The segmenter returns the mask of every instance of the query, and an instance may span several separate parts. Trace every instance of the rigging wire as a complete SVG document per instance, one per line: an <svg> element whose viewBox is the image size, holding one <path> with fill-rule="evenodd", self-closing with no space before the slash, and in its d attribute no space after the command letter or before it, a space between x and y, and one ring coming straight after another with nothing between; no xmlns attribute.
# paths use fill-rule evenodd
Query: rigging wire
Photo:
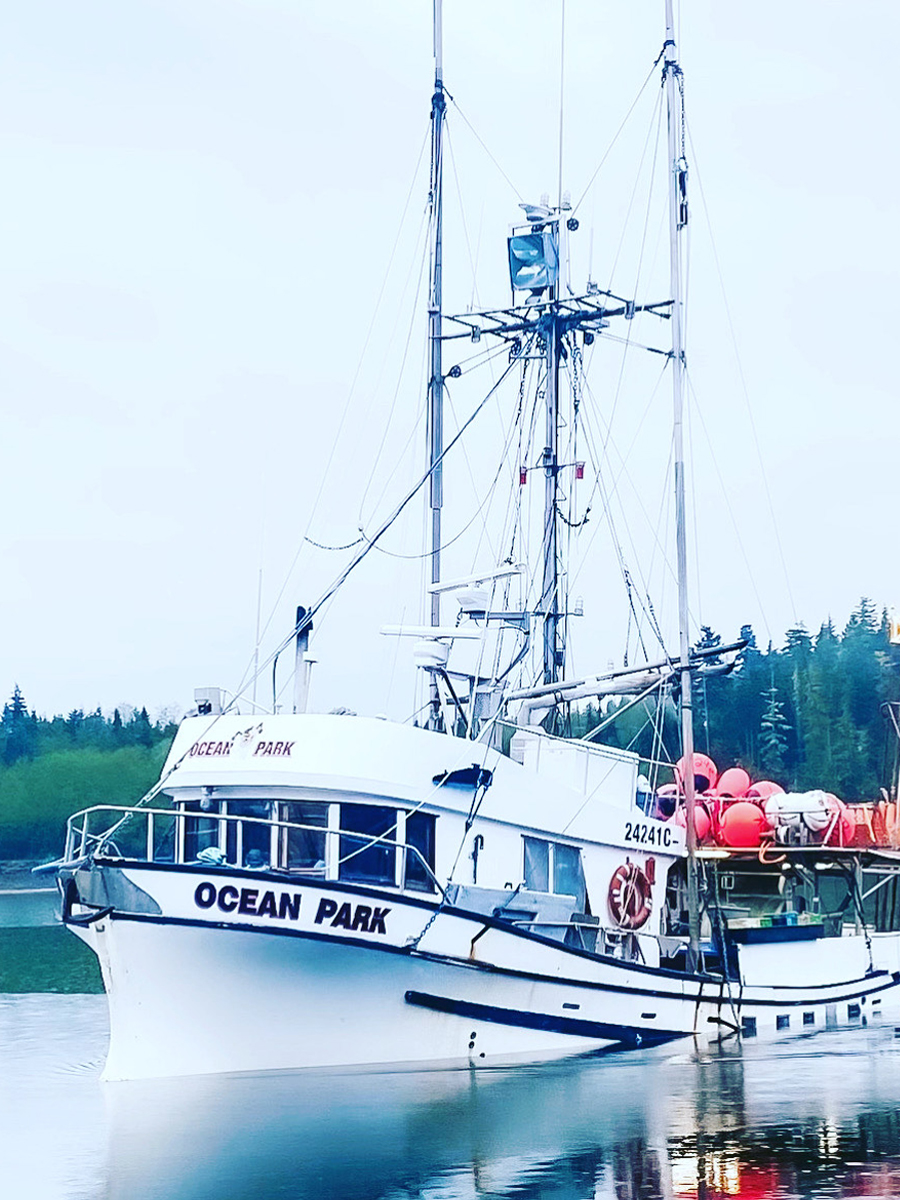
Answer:
<svg viewBox="0 0 900 1200"><path fill-rule="evenodd" d="M512 363L476 407L459 430L445 446L440 456L430 466L407 494L395 507L392 512L382 523L377 531L354 556L307 612L302 620L268 657L259 670L266 670L291 643L297 634L312 624L313 619L322 608L339 590L349 576L364 559L429 480L437 464L441 463L493 397L512 368ZM238 692L236 699L241 698Z"/></svg>
<svg viewBox="0 0 900 1200"><path fill-rule="evenodd" d="M584 407L584 427L585 437L592 459L596 464L595 485L592 495L599 491L604 515L607 521L621 571L630 579L631 575L625 559L613 514L612 502L619 492L619 484L623 476L631 482L640 507L657 544L665 557L665 552L659 540L658 527L654 527L644 507L640 491L631 480L627 468L627 456L623 460L618 474L614 476L611 491L603 482L602 463L609 458L609 439L605 440L602 454L595 446L591 426L592 409L588 406ZM642 576L642 587L641 606L664 653L669 654L649 597L649 588L647 580ZM665 371L664 367L653 390L635 435L636 439L652 405ZM595 525L584 554L586 560L592 543L602 525L602 521ZM625 526L633 552L636 546L626 517ZM585 378L582 387L593 400L593 394ZM577 578L583 568L584 560L573 576L573 580Z"/></svg>
<svg viewBox="0 0 900 1200"><path fill-rule="evenodd" d="M466 447L462 446L462 456L469 479L470 484L473 491L477 490L475 475L472 468L472 463ZM489 553L493 559L497 556L486 522L482 521L478 545L480 546L482 539L486 539ZM492 491L503 468L503 458L492 481L490 491ZM457 416L449 391L447 397L450 412L455 421ZM485 505L481 504L469 525L483 512ZM485 499L485 504L490 499L490 492Z"/></svg>
<svg viewBox="0 0 900 1200"><path fill-rule="evenodd" d="M473 298L477 297L477 286L475 262L472 249L462 192L454 154L449 123L444 130L447 150L452 176L456 187L456 194L461 220L463 236L472 277L472 292Z"/></svg>
<svg viewBox="0 0 900 1200"><path fill-rule="evenodd" d="M727 488L713 446L709 431L703 418L690 373L686 371L686 376L689 392L693 400L695 409L708 446L710 450L710 456L734 532L735 539L750 581L750 585L762 615L768 639L772 641L772 636L766 616L763 600L756 583L756 577L752 570Z"/></svg>
<svg viewBox="0 0 900 1200"><path fill-rule="evenodd" d="M607 148L584 190L572 210L573 215L577 212L592 188L598 176L639 101L655 73L659 58L653 65Z"/></svg>
<svg viewBox="0 0 900 1200"><path fill-rule="evenodd" d="M402 354L388 411L388 419L383 423L381 438L370 469L369 476L358 507L358 523L363 524L363 509L368 498L370 489L379 473L379 468L388 436L399 407L397 403L415 330L420 314L419 304L424 280L427 257L423 242L423 251L419 263L419 271ZM420 431L426 400L422 399L406 441L400 452L401 460ZM383 499L392 478L391 472L382 472L383 486L372 507L376 509ZM420 378L419 394L424 396L423 378ZM425 225L424 213L420 234Z"/></svg>
<svg viewBox="0 0 900 1200"><path fill-rule="evenodd" d="M428 139L426 130L418 155L388 261L350 386L348 390L339 422L310 512L303 538L285 576L281 587L258 637L264 637L269 628L292 577L303 549L305 536L309 533L315 518L345 424L382 303L418 177ZM251 671L256 678L258 662L258 649L245 670L238 690L242 691Z"/></svg>
<svg viewBox="0 0 900 1200"><path fill-rule="evenodd" d="M650 171L650 186L648 191L647 208L645 215L644 230L638 264L637 277L640 277L640 267L642 263L653 190L655 167L658 158L663 109L662 93L657 98L648 126L629 201L616 251L608 275L608 288L612 291L615 272L624 245L629 223L636 199L649 149L653 138L653 152Z"/></svg>
<svg viewBox="0 0 900 1200"><path fill-rule="evenodd" d="M797 610L790 581L787 564L759 439L736 333L706 198L696 152L688 124L687 135L690 144L699 191L724 308L736 362L741 388L767 504L780 563L788 596L795 619Z"/></svg>
<svg viewBox="0 0 900 1200"><path fill-rule="evenodd" d="M504 180L510 187L519 201L523 202L523 197L516 186L497 161L463 111L453 96L445 89L444 94L459 114L460 117Z"/></svg>
<svg viewBox="0 0 900 1200"><path fill-rule="evenodd" d="M420 433L421 417L424 411L424 406L420 406L417 421L413 422L408 436L406 441L401 449L399 457L401 460L407 452L414 441ZM487 350L481 354L482 362L478 363L475 359L468 361L474 366L483 365L484 361L491 361L495 358L501 357L504 352L503 347L497 351L488 353ZM406 558L411 560L421 558L426 559L430 559L434 553L433 549L420 554L412 554L408 555L396 554L395 557ZM375 505L376 508L383 498L391 482L392 478L391 474L385 473L384 483ZM361 522L358 527L362 537L350 545L356 544L361 540L366 538L364 526ZM441 544L449 546L453 542L446 542ZM370 476L370 480L367 489L371 483L374 476ZM449 393L445 389L445 394L449 399ZM361 509L360 511L360 522L361 520ZM383 550L384 553L391 553ZM471 371L472 366L468 367ZM464 362L468 360L461 360ZM382 440L382 447L384 443Z"/></svg>
<svg viewBox="0 0 900 1200"><path fill-rule="evenodd" d="M499 457L499 464L482 498L474 512L458 532L440 545L442 551L460 540L484 512L495 496L500 478L504 470L508 468L509 452L518 424L518 412L511 419L505 434L505 441ZM378 551L386 556L409 561L415 561L431 558L433 550L408 554L389 550L382 546L377 546ZM339 549L347 549L364 541L370 540L364 529L361 528L361 537ZM477 482L470 469L470 477L473 489L477 489ZM320 547L327 550L333 547Z"/></svg>

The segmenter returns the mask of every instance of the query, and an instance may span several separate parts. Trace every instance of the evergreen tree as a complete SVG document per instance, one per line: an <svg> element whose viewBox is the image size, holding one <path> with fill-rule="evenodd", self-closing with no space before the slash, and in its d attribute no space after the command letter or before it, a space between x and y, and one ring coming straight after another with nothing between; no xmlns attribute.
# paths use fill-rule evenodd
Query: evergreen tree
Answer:
<svg viewBox="0 0 900 1200"><path fill-rule="evenodd" d="M721 677L704 675L703 667L709 668L721 663L721 655L709 654L703 656L701 669L693 676L693 702L697 732L698 749L702 748L707 754L711 753L712 741L718 737L719 729L711 730L710 711L712 707L717 715L722 706L717 703L720 692ZM711 651L722 645L722 639L709 625L702 625L700 637L693 647L694 651Z"/></svg>
<svg viewBox="0 0 900 1200"><path fill-rule="evenodd" d="M778 690L773 683L763 694L765 707L760 726L759 742L760 752L760 765L766 774L772 776L783 774L790 730L790 726L784 714L784 703L778 699Z"/></svg>
<svg viewBox="0 0 900 1200"><path fill-rule="evenodd" d="M724 740L722 761L742 765L752 770L758 762L758 735L764 709L763 699L765 682L768 676L764 655L758 648L755 635L751 626L743 625L740 631L740 639L748 644L737 656L735 671L728 678L724 717L727 722L727 736Z"/></svg>
<svg viewBox="0 0 900 1200"><path fill-rule="evenodd" d="M142 707L139 713L135 714L129 726L129 732L132 740L135 744L150 747L154 742L153 731L146 707Z"/></svg>
<svg viewBox="0 0 900 1200"><path fill-rule="evenodd" d="M36 741L34 723L29 714L26 702L17 683L10 700L4 705L0 725L0 756L5 764L10 765L24 758L32 758Z"/></svg>
<svg viewBox="0 0 900 1200"><path fill-rule="evenodd" d="M81 744L84 721L84 713L82 709L76 709L71 711L66 719L66 724L69 735L70 741L75 744Z"/></svg>

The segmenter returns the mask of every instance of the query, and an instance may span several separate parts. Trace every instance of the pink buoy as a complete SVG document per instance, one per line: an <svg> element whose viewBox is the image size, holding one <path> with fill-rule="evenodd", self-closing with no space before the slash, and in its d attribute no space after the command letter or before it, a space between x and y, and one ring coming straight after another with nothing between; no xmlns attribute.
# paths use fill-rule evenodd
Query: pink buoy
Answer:
<svg viewBox="0 0 900 1200"><path fill-rule="evenodd" d="M720 797L741 798L746 795L751 785L750 775L742 768L738 767L731 767L724 771L718 780L717 793Z"/></svg>
<svg viewBox="0 0 900 1200"><path fill-rule="evenodd" d="M785 790L782 786L772 781L764 780L752 784L745 794L748 799L752 798L765 799L776 794L783 794Z"/></svg>
<svg viewBox="0 0 900 1200"><path fill-rule="evenodd" d="M736 848L757 848L761 843L762 835L769 828L766 816L758 806L748 800L739 800L727 807L721 816L719 826L719 841L725 845Z"/></svg>
<svg viewBox="0 0 900 1200"><path fill-rule="evenodd" d="M704 792L711 788L715 788L718 777L718 770L715 763L707 756L696 752L693 756L693 773L695 781L695 789L699 792ZM680 784L683 778L684 757L678 761L675 767L676 779Z"/></svg>
<svg viewBox="0 0 900 1200"><path fill-rule="evenodd" d="M701 843L709 838L711 827L711 818L705 806L697 803L694 810L694 820L697 842ZM687 825L686 808L681 804L671 819L679 826L686 829Z"/></svg>

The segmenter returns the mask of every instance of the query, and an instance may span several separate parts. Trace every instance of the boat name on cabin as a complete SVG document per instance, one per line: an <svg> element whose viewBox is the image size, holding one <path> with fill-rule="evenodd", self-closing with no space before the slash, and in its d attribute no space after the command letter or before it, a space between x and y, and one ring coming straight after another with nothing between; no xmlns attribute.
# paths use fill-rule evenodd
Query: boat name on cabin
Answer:
<svg viewBox="0 0 900 1200"><path fill-rule="evenodd" d="M260 895L260 889L244 887L239 889L229 883L219 888L209 880L199 884L193 894L196 906L207 911L215 905L223 912L298 921L303 893L282 892L276 897L275 891L267 890ZM344 903L340 904L329 897L322 897L313 922L318 926L327 922L331 928L343 928L353 931L386 935L385 919L391 911L390 907Z"/></svg>
<svg viewBox="0 0 900 1200"><path fill-rule="evenodd" d="M234 745L233 741L210 741L199 741L192 745L188 753L189 757L202 756L230 756ZM252 752L252 757L283 757L291 755L295 741L259 741Z"/></svg>

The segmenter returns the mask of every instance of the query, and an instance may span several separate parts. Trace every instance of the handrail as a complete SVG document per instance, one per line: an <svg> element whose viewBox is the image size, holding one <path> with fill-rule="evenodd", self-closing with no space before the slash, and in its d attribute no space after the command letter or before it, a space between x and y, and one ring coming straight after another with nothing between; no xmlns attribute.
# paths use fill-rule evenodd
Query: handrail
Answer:
<svg viewBox="0 0 900 1200"><path fill-rule="evenodd" d="M66 846L64 858L53 864L54 868L68 866L94 855L102 856L113 835L131 817L144 818L151 827L156 816L168 818L174 821L203 820L259 825L269 828L319 833L327 837L352 838L365 844L339 860L338 866L373 846L380 845L399 850L404 854L403 878L406 879L406 856L411 852L424 868L427 875L442 897L446 892L431 867L418 848L406 842L388 841L384 834L370 835L357 831L248 815L175 809L142 808L138 809L125 805L95 805L70 815L67 822ZM123 815L99 833L91 833L88 828L90 815L99 812ZM148 853L140 861L155 862L152 853ZM127 858L112 844L116 851L115 857ZM274 867L278 870L291 871L290 867ZM191 861L179 865L196 865ZM237 864L233 869L241 869Z"/></svg>

